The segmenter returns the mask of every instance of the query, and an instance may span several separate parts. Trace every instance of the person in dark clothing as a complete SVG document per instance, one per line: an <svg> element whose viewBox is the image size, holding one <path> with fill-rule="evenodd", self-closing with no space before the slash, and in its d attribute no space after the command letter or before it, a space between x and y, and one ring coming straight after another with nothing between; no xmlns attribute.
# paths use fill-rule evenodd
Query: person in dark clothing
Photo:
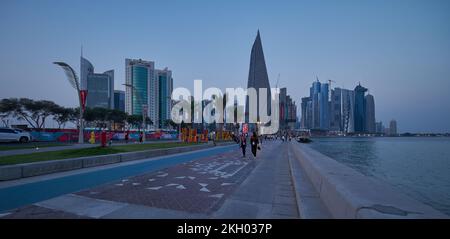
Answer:
<svg viewBox="0 0 450 239"><path fill-rule="evenodd" d="M139 142L141 142L142 144L143 140L143 132L141 132L139 136Z"/></svg>
<svg viewBox="0 0 450 239"><path fill-rule="evenodd" d="M129 140L129 133L127 130L125 133L125 143L127 144Z"/></svg>
<svg viewBox="0 0 450 239"><path fill-rule="evenodd" d="M245 159L246 149L246 145L247 141L245 136L243 133L241 136L240 142L240 146L242 149L243 156Z"/></svg>
<svg viewBox="0 0 450 239"><path fill-rule="evenodd" d="M253 132L253 134L250 140L251 146L251 150L254 157L256 158L256 154L259 147L258 145L259 143L258 137L256 133L257 132Z"/></svg>

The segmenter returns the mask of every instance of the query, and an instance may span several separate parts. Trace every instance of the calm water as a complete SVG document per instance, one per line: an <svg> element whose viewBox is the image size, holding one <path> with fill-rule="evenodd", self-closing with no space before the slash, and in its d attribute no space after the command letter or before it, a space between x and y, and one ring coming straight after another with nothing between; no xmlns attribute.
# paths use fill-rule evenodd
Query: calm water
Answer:
<svg viewBox="0 0 450 239"><path fill-rule="evenodd" d="M395 187L402 192L447 214L450 215L450 138L430 138L422 137L406 138L400 137L398 138L315 138L313 143L308 145L314 149L366 175L381 179Z"/></svg>

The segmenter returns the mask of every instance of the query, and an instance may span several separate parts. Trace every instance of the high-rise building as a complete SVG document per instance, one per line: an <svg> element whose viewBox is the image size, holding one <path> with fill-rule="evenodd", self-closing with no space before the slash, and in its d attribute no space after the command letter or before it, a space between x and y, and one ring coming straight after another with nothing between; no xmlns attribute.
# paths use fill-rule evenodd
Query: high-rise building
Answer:
<svg viewBox="0 0 450 239"><path fill-rule="evenodd" d="M320 125L320 129L324 130L328 130L330 121L329 116L330 111L329 110L329 84L327 83L322 83L321 86L320 93L320 97L318 97L320 103L319 110Z"/></svg>
<svg viewBox="0 0 450 239"><path fill-rule="evenodd" d="M119 110L125 112L125 91L119 90L115 90L114 93L114 109Z"/></svg>
<svg viewBox="0 0 450 239"><path fill-rule="evenodd" d="M158 110L159 126L160 128L164 127L166 120L171 119L170 114L172 107L172 103L171 96L173 89L173 83L172 72L167 67L162 70L156 70L155 74L158 82Z"/></svg>
<svg viewBox="0 0 450 239"><path fill-rule="evenodd" d="M156 112L158 111L156 101L157 97L157 84L154 75L155 68L154 67L154 62L150 61L146 61L139 59L125 59L126 75L126 79L125 81L127 85L131 85L133 87L126 87L125 94L125 111L131 115L142 115L144 109L148 117L156 124Z"/></svg>
<svg viewBox="0 0 450 239"><path fill-rule="evenodd" d="M340 88L336 88L333 90L331 90L330 109L330 130L337 131L342 131L341 122L341 100L342 102L341 95L342 93Z"/></svg>
<svg viewBox="0 0 450 239"><path fill-rule="evenodd" d="M355 132L360 133L365 132L365 125L366 119L365 121L366 113L365 96L365 92L368 90L359 84L356 86L354 90L355 94L355 107L354 111L355 129L354 127Z"/></svg>
<svg viewBox="0 0 450 239"><path fill-rule="evenodd" d="M113 109L114 107L114 70L110 70L103 73L95 73L93 65L86 59L81 56L80 59L80 65L81 89L87 90L86 107L93 108L97 107Z"/></svg>
<svg viewBox="0 0 450 239"><path fill-rule="evenodd" d="M366 109L365 116L365 132L370 133L374 133L376 132L375 117L375 108L374 97L370 94L369 94L365 96L365 111Z"/></svg>
<svg viewBox="0 0 450 239"><path fill-rule="evenodd" d="M309 106L311 105L310 102L310 97L303 97L301 103L301 115L300 128L303 129L308 129L311 127L310 120L310 111Z"/></svg>
<svg viewBox="0 0 450 239"><path fill-rule="evenodd" d="M384 127L381 121L380 122L376 122L376 126L374 127L376 127L376 131L374 131L378 134L383 134L384 132Z"/></svg>
<svg viewBox="0 0 450 239"><path fill-rule="evenodd" d="M287 88L280 88L279 99L279 105L280 123L280 129L284 129L286 128L287 112L286 113L287 109L286 103L287 101Z"/></svg>
<svg viewBox="0 0 450 239"><path fill-rule="evenodd" d="M265 88L267 91L267 115L271 115L271 91L266 66L262 45L259 30L258 30L256 38L252 47L250 61L249 73L248 82L247 88L252 88L256 89L258 98L257 100L256 109L257 116L256 120L259 121L260 119L260 114L259 110L260 100L259 98L260 90ZM247 96L246 107L246 122L249 122L249 104ZM255 125L250 123L250 130L253 130Z"/></svg>
<svg viewBox="0 0 450 239"><path fill-rule="evenodd" d="M355 132L355 119L354 115L355 109L355 92L351 90L345 89L340 89L341 95L341 131L347 133L351 133Z"/></svg>
<svg viewBox="0 0 450 239"><path fill-rule="evenodd" d="M320 105L319 101L321 97L320 96L321 84L317 78L316 82L313 82L313 84L311 88L310 89L310 96L312 103L312 123L311 128L314 129L319 129L320 127Z"/></svg>
<svg viewBox="0 0 450 239"><path fill-rule="evenodd" d="M394 119L390 121L389 128L389 135L392 136L397 136L398 132L397 131L397 124L396 119L395 121Z"/></svg>

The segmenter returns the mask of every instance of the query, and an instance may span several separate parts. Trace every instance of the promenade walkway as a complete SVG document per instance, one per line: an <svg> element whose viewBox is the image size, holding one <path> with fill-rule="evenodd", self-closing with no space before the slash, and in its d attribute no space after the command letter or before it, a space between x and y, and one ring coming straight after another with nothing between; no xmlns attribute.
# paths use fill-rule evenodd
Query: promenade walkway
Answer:
<svg viewBox="0 0 450 239"><path fill-rule="evenodd" d="M277 141L265 141L256 160L251 156L248 148L247 158L242 158L238 145L234 145L223 147L228 149L209 154L197 155L195 159L181 161L174 165L163 168L147 170L134 176L124 177L118 180L112 180L103 184L31 204L5 212L0 217L7 218L300 218L297 196L293 181L290 159L289 147L290 143L284 143ZM156 161L162 161L166 158L171 158L166 156Z"/></svg>

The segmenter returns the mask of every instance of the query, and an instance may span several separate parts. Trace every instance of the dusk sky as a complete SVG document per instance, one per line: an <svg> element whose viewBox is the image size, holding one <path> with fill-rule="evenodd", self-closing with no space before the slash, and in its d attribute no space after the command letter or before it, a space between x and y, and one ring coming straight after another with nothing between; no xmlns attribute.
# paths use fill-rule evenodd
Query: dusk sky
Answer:
<svg viewBox="0 0 450 239"><path fill-rule="evenodd" d="M79 71L80 49L83 44L85 57L93 63L96 73L115 69L115 87L122 90L125 79L125 58L138 58L155 61L157 68L169 67L173 72L174 87L193 88L193 79L202 79L205 87L246 87L248 75L251 48L259 28L271 85L275 86L277 75L281 74L279 86L288 88L288 93L293 97L300 109L300 100L309 94L309 88L317 75L322 83L333 79L332 88L336 86L353 89L359 81L375 96L376 119L387 125L389 120L396 118L400 132L415 131L450 132L450 11L450 1L446 0L332 1L134 1L68 1L44 1L0 0L0 98L21 97L52 100L64 106L76 106L78 102L76 93L66 80L63 71L51 63L55 61L65 61Z"/></svg>

